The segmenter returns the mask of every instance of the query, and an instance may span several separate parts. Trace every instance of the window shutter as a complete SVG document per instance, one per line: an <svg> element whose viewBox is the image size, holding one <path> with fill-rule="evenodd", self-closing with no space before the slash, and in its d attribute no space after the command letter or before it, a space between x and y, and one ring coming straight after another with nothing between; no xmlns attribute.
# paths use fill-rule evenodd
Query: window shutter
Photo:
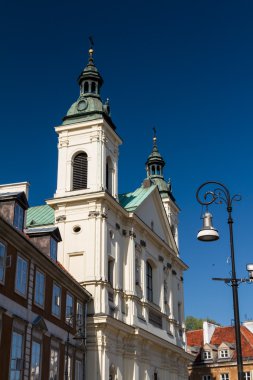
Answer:
<svg viewBox="0 0 253 380"><path fill-rule="evenodd" d="M84 189L88 188L87 187L87 173L88 175L87 154L85 153L80 153L74 158L73 165L73 190Z"/></svg>

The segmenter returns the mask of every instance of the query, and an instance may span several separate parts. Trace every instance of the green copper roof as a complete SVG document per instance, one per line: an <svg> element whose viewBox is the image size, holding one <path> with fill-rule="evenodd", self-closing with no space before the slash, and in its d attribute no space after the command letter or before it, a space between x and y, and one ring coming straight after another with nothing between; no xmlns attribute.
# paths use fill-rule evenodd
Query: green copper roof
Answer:
<svg viewBox="0 0 253 380"><path fill-rule="evenodd" d="M143 202L154 189L157 186L153 185L149 186L151 187L146 188L142 187L138 188L133 192L119 195L119 201L120 205L128 211L135 211L138 206Z"/></svg>
<svg viewBox="0 0 253 380"><path fill-rule="evenodd" d="M54 211L51 207L47 205L42 205L44 206L38 206L29 208L27 211L27 216L26 227L34 227L39 226L50 225L54 224Z"/></svg>

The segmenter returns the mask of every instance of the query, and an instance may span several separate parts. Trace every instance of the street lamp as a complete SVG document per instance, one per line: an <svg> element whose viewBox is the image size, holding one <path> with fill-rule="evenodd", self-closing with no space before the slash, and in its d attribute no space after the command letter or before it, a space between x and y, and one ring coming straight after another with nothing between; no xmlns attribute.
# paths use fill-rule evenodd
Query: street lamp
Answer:
<svg viewBox="0 0 253 380"><path fill-rule="evenodd" d="M231 284L233 296L233 303L235 327L236 346L237 360L238 380L243 380L243 373L242 352L241 345L240 322L239 312L238 293L238 285L242 282L253 282L253 264L248 264L247 268L249 275L249 279L237 279L236 274L234 251L233 230L232 207L233 201L241 201L241 196L237 194L231 197L228 189L222 183L214 181L207 181L200 186L197 190L196 195L197 200L202 206L206 206L206 211L203 216L203 226L197 236L198 240L203 241L214 241L219 239L218 231L212 226L212 216L207 207L212 203L225 204L227 209L230 241L230 247L232 271L230 278L216 278L213 280L220 280L225 282ZM202 194L202 198L200 198L201 194L203 188L208 185L215 186L213 190L209 190Z"/></svg>
<svg viewBox="0 0 253 380"><path fill-rule="evenodd" d="M76 315L74 314L75 315L70 315L66 317L67 331L66 349L65 364L65 380L68 380L69 378L69 353L70 337L70 333L72 328L76 328L77 321L76 320ZM80 325L78 330L73 337L74 340L81 340L85 341L85 336L83 332L81 330ZM74 325L75 322L75 327Z"/></svg>

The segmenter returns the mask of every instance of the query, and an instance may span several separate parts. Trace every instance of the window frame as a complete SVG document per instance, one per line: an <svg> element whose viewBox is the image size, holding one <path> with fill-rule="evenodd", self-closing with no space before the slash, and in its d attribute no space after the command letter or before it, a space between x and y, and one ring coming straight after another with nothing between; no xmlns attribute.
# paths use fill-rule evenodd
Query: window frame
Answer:
<svg viewBox="0 0 253 380"><path fill-rule="evenodd" d="M153 268L149 261L147 261L146 264L146 283L147 299L148 301L153 303L154 294L153 293L154 289L153 288Z"/></svg>
<svg viewBox="0 0 253 380"><path fill-rule="evenodd" d="M12 371L15 371L15 378L17 380L21 380L22 373L24 366L24 335L22 332L15 329L12 330L11 340L11 344L10 363L10 375L14 374L13 373ZM13 348L14 334L18 335L21 337L20 354L21 355L17 355L17 348L15 351L15 357L13 357L14 355ZM22 364L22 368L19 369L15 368L12 369L12 362L13 360L18 361L16 360L20 359ZM16 372L20 372L18 373L18 377L16 376L17 374Z"/></svg>
<svg viewBox="0 0 253 380"><path fill-rule="evenodd" d="M32 339L31 346L30 366L30 380L38 380L41 378L41 374L42 354L42 345L41 341L34 339ZM34 353L33 348L34 348L35 344L38 345L39 345L39 372L40 373L36 374L37 365L37 361L35 364L35 373L31 372L33 371L33 357ZM37 352L35 352L36 354L36 358L34 359L37 359Z"/></svg>
<svg viewBox="0 0 253 380"><path fill-rule="evenodd" d="M66 295L66 300L65 317L65 321L68 325L73 326L74 308L74 297L71 293L67 292ZM72 300L71 305L72 306L68 306L68 300L72 299L70 300ZM68 308L69 307L71 307L71 311L69 313Z"/></svg>
<svg viewBox="0 0 253 380"><path fill-rule="evenodd" d="M25 298L27 298L28 281L29 265L29 261L22 256L18 252L16 262L15 282L15 292L21 296ZM25 287L24 291L21 291L23 290L17 287L19 278L18 277L19 267L19 263L22 259L23 263L26 263L26 272L24 277L23 274L20 279L21 287L25 276ZM22 268L19 269L23 272L23 268ZM21 266L23 267L23 265Z"/></svg>
<svg viewBox="0 0 253 380"><path fill-rule="evenodd" d="M4 265L0 266L0 283L3 284L5 283L5 278L6 266L7 250L7 246L1 239L0 241L0 256L1 254L1 246L3 246L3 264ZM1 276L1 271L2 273L2 279Z"/></svg>
<svg viewBox="0 0 253 380"><path fill-rule="evenodd" d="M203 350L202 357L203 360L208 360L212 359L212 351L210 350Z"/></svg>
<svg viewBox="0 0 253 380"><path fill-rule="evenodd" d="M35 277L34 294L34 304L39 307L43 309L44 309L45 303L45 294L46 276L44 272L43 272L38 268L36 268ZM41 294L41 284L39 284L39 292L38 294L37 291L37 275L38 273L43 276L43 293ZM42 294L43 299L43 303L38 302L36 298L38 297L36 297L37 293L39 297L39 299Z"/></svg>
<svg viewBox="0 0 253 380"><path fill-rule="evenodd" d="M50 237L50 257L55 263L57 260L58 246L58 242L52 237Z"/></svg>
<svg viewBox="0 0 253 380"><path fill-rule="evenodd" d="M229 373L221 373L220 376L220 380L229 380Z"/></svg>
<svg viewBox="0 0 253 380"><path fill-rule="evenodd" d="M230 358L229 349L225 348L224 349L220 349L219 352L219 359L226 359Z"/></svg>
<svg viewBox="0 0 253 380"><path fill-rule="evenodd" d="M22 231L24 227L24 223L25 211L23 207L17 202L15 202L14 211L13 226L19 230Z"/></svg>
<svg viewBox="0 0 253 380"><path fill-rule="evenodd" d="M83 360L79 358L76 358L75 361L75 380L82 380L83 376ZM77 363L81 363L79 364L77 366Z"/></svg>
<svg viewBox="0 0 253 380"><path fill-rule="evenodd" d="M76 305L76 326L78 327L82 327L84 324L84 307L83 303L79 300L77 300ZM81 310L81 313L78 312Z"/></svg>
<svg viewBox="0 0 253 380"><path fill-rule="evenodd" d="M83 190L88 188L88 154L84 151L79 151L73 156L72 163L72 191L74 191ZM77 177L79 174L79 181L80 183L78 185ZM77 159L79 158L81 159L78 163ZM80 169L79 171L77 170Z"/></svg>
<svg viewBox="0 0 253 380"><path fill-rule="evenodd" d="M61 318L61 312L62 294L62 289L60 285L59 285L55 282L53 282L52 293L52 299L51 312L53 316L59 319ZM55 297L59 297L59 304L58 306L55 302ZM54 307L58 307L59 308L59 312L57 314L54 310ZM54 293L54 291L57 287L59 290L59 295Z"/></svg>
<svg viewBox="0 0 253 380"><path fill-rule="evenodd" d="M56 348L51 346L50 351L50 355L49 372L49 380L57 380L59 375L59 349ZM53 351L54 355L52 357L52 353ZM54 360L55 358L56 355L56 361ZM52 361L53 358L53 363ZM55 364L56 362L56 366Z"/></svg>
<svg viewBox="0 0 253 380"><path fill-rule="evenodd" d="M245 371L244 373L243 371L243 376L244 380L251 380L252 376L251 378L251 371Z"/></svg>
<svg viewBox="0 0 253 380"><path fill-rule="evenodd" d="M209 374L207 375L202 375L202 380L212 380L212 376Z"/></svg>

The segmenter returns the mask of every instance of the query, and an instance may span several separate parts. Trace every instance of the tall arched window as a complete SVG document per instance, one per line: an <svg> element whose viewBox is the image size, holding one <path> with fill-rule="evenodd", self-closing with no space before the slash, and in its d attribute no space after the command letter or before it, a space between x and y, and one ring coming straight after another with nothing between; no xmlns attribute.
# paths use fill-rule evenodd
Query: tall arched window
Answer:
<svg viewBox="0 0 253 380"><path fill-rule="evenodd" d="M87 153L83 152L76 155L73 160L73 187L72 185L73 190L86 189L87 187L88 166L87 159Z"/></svg>
<svg viewBox="0 0 253 380"><path fill-rule="evenodd" d="M113 173L113 166L112 161L110 157L107 157L106 164L106 188L108 191L108 192L112 193L112 187L113 177L112 179Z"/></svg>
<svg viewBox="0 0 253 380"><path fill-rule="evenodd" d="M147 299L151 302L153 302L153 286L152 271L152 267L150 263L148 261L146 264L146 283L147 295Z"/></svg>

